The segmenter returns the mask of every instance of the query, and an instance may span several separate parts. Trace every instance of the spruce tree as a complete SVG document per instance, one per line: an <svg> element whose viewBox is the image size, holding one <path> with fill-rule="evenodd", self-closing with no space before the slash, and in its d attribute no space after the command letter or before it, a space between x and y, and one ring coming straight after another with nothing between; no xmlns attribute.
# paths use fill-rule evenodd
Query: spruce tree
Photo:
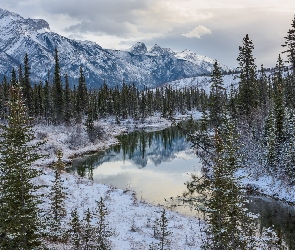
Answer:
<svg viewBox="0 0 295 250"><path fill-rule="evenodd" d="M78 117L78 122L82 122L81 121L84 115L84 112L87 108L87 89L85 77L82 66L80 66L80 74L79 79L76 96L76 110Z"/></svg>
<svg viewBox="0 0 295 250"><path fill-rule="evenodd" d="M263 111L264 117L267 110L267 106L269 102L269 97L268 99L269 93L269 91L267 77L265 70L262 63L261 67L258 81L259 99L259 105Z"/></svg>
<svg viewBox="0 0 295 250"><path fill-rule="evenodd" d="M253 110L257 107L258 103L258 99L257 76L255 61L253 54L254 45L252 41L247 34L243 39L243 45L239 47L239 55L237 59L239 63L239 67L238 68L240 72L240 79L238 93L238 105L240 115L245 115L249 123L251 123L251 118L249 117Z"/></svg>
<svg viewBox="0 0 295 250"><path fill-rule="evenodd" d="M23 82L22 80L23 85L21 85L24 99L29 113L31 116L32 112L32 90L30 76L31 72L30 71L31 69L29 65L29 60L28 55L26 52L24 59L24 71Z"/></svg>
<svg viewBox="0 0 295 250"><path fill-rule="evenodd" d="M275 118L273 110L270 110L264 126L264 138L266 149L266 164L269 171L273 173L275 172L277 164L277 153L276 148L277 150L276 141L275 122Z"/></svg>
<svg viewBox="0 0 295 250"><path fill-rule="evenodd" d="M281 147L280 158L281 162L280 163L280 168L281 168L285 178L286 176L287 178L287 182L288 184L293 186L295 183L295 114L293 109L288 109L286 113L286 117L285 121L284 130L285 137L286 139Z"/></svg>
<svg viewBox="0 0 295 250"><path fill-rule="evenodd" d="M59 150L57 153L57 161L54 165L55 170L54 175L54 179L52 182L51 190L49 194L50 203L49 226L49 235L54 242L62 240L63 237L65 232L63 232L62 221L65 216L66 216L65 204L66 192L65 194L66 189L63 185L63 182L61 178L61 171L65 169L65 165L62 161L62 152Z"/></svg>
<svg viewBox="0 0 295 250"><path fill-rule="evenodd" d="M284 92L283 87L283 62L280 55L279 55L277 63L275 68L274 85L274 93L273 91L274 97L274 103L275 123L275 132L277 144L278 146L283 143L284 138L283 127L285 116Z"/></svg>
<svg viewBox="0 0 295 250"><path fill-rule="evenodd" d="M85 211L83 222L83 232L82 236L83 240L83 248L84 250L97 249L102 249L104 248L95 247L95 241L94 228L92 225L92 221L93 217L91 212L89 208Z"/></svg>
<svg viewBox="0 0 295 250"><path fill-rule="evenodd" d="M218 127L221 123L221 117L225 104L226 91L223 85L223 80L222 73L217 61L215 61L213 70L210 81L211 82L210 93L209 109L211 122L214 127Z"/></svg>
<svg viewBox="0 0 295 250"><path fill-rule="evenodd" d="M65 78L65 82L64 99L65 106L64 111L64 120L67 125L69 125L72 117L73 117L73 109L72 105L71 90L69 85L68 76L66 73Z"/></svg>
<svg viewBox="0 0 295 250"><path fill-rule="evenodd" d="M39 230L40 222L38 215L39 211L38 206L40 202L36 193L40 187L33 182L33 179L40 175L40 172L31 165L42 156L35 152L43 142L31 143L35 138L25 104L24 103L19 86L15 87L13 85L10 89L10 99L8 103L9 113L7 120L7 124L2 126L0 151L1 155L0 162L0 218L0 249L24 249L26 250L37 249L41 246Z"/></svg>
<svg viewBox="0 0 295 250"><path fill-rule="evenodd" d="M83 244L82 241L82 228L81 221L80 221L77 208L75 208L71 213L71 220L69 224L70 228L68 232L69 236L70 242L74 250L80 250Z"/></svg>
<svg viewBox="0 0 295 250"><path fill-rule="evenodd" d="M112 230L110 229L109 224L107 221L107 215L109 214L108 210L103 201L103 200L101 196L100 201L96 201L97 205L96 207L96 211L94 217L96 218L97 222L96 228L95 232L96 244L97 249L106 250L110 250L111 248L111 243L109 239L113 234Z"/></svg>
<svg viewBox="0 0 295 250"><path fill-rule="evenodd" d="M172 233L168 229L168 221L166 211L167 210L163 209L159 218L156 219L153 227L154 233L154 238L155 238L160 241L156 243L152 243L150 246L150 250L166 250L170 249L170 241L169 237L170 237Z"/></svg>
<svg viewBox="0 0 295 250"><path fill-rule="evenodd" d="M235 175L236 171L242 167L242 157L238 146L239 138L235 126L235 122L228 118L224 114L222 126L215 130L215 134L213 138L214 150L210 150L211 156L205 155L201 157L207 157L206 161L203 158L203 164L207 164L207 169L201 177L192 174L192 180L187 183L188 192L185 194L184 201L192 205L196 209L203 212L207 215L206 219L207 225L205 232L207 237L203 242L202 248L215 250L218 249L255 249L255 243L254 233L255 227L251 217L245 208L245 202L244 192L239 183L239 179Z"/></svg>
<svg viewBox="0 0 295 250"><path fill-rule="evenodd" d="M10 85L12 85L16 87L16 86L18 83L15 70L13 67L11 74Z"/></svg>
<svg viewBox="0 0 295 250"><path fill-rule="evenodd" d="M62 80L61 79L59 62L58 53L57 47L55 50L55 66L53 84L53 99L54 117L54 121L58 124L62 122L63 122L64 117L63 114L64 109L63 94Z"/></svg>
<svg viewBox="0 0 295 250"><path fill-rule="evenodd" d="M287 36L283 38L285 38L285 42L282 46L286 48L286 50L282 53L287 53L288 62L291 63L292 69L292 82L290 90L290 96L292 99L292 103L294 108L295 106L295 15L293 21L292 19L291 28L287 33Z"/></svg>

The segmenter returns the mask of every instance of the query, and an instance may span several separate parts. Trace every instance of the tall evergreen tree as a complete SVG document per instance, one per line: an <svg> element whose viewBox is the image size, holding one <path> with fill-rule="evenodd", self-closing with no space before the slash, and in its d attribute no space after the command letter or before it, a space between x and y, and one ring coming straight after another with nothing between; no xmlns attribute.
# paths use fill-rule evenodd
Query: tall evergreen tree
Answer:
<svg viewBox="0 0 295 250"><path fill-rule="evenodd" d="M219 66L217 61L215 61L213 71L211 75L211 81L210 79L211 84L210 91L210 97L209 106L210 116L211 122L213 126L218 127L221 123L221 117L224 110L225 105L226 91L223 85L223 79L221 69Z"/></svg>
<svg viewBox="0 0 295 250"><path fill-rule="evenodd" d="M29 60L28 55L26 52L24 59L24 72L22 89L23 95L28 111L31 116L32 112L32 90L30 76L31 72L30 71L31 69L29 65Z"/></svg>
<svg viewBox="0 0 295 250"><path fill-rule="evenodd" d="M61 123L63 120L63 111L64 109L63 94L62 79L61 79L59 62L58 53L57 47L55 50L55 66L53 82L53 101L54 115L54 119L56 123Z"/></svg>
<svg viewBox="0 0 295 250"><path fill-rule="evenodd" d="M210 153L214 156L203 161L204 165L209 163L209 170L201 177L192 174L192 181L187 183L188 192L186 194L185 201L192 204L195 208L204 212L207 214L207 225L206 232L207 238L203 241L202 249L255 249L255 242L254 233L255 227L253 222L245 207L245 200L242 187L239 184L239 178L235 177L236 171L242 167L242 159L239 150L238 143L239 139L236 130L234 122L224 116L224 123L217 129L215 129L215 135L213 139L214 145L214 150Z"/></svg>
<svg viewBox="0 0 295 250"><path fill-rule="evenodd" d="M238 93L238 104L240 114L248 117L248 122L252 121L251 120L250 115L252 111L256 108L258 104L258 100L257 75L255 62L255 58L253 56L254 43L251 41L247 33L243 40L243 45L239 47L239 55L237 59L239 64L238 68L240 72L239 92Z"/></svg>
<svg viewBox="0 0 295 250"><path fill-rule="evenodd" d="M72 105L71 90L69 85L68 76L66 73L65 78L65 83L64 100L65 105L64 112L64 120L67 125L69 125L72 117L73 117L73 109Z"/></svg>
<svg viewBox="0 0 295 250"><path fill-rule="evenodd" d="M113 233L110 228L107 219L107 215L109 214L108 210L103 201L102 196L99 201L96 201L97 204L96 209L95 215L94 215L97 220L96 231L95 230L96 245L97 249L106 250L110 250L111 248L111 243L109 239L113 234Z"/></svg>
<svg viewBox="0 0 295 250"><path fill-rule="evenodd" d="M51 240L55 241L62 240L63 237L65 232L63 231L62 224L62 220L66 215L65 205L64 202L66 195L65 190L67 189L63 186L63 182L61 178L61 171L64 170L65 165L62 161L62 152L59 150L57 153L57 161L54 165L55 171L54 175L56 176L52 182L54 184L52 185L51 190L49 194L50 203L49 226L49 234L51 238Z"/></svg>
<svg viewBox="0 0 295 250"><path fill-rule="evenodd" d="M290 96L292 99L292 103L294 108L295 106L295 15L293 21L292 19L291 28L287 33L287 36L283 38L285 38L285 42L282 46L286 48L286 50L282 53L287 53L288 61L292 66L292 82L290 90Z"/></svg>
<svg viewBox="0 0 295 250"><path fill-rule="evenodd" d="M15 86L19 83L18 82L16 75L15 69L13 67L11 74L10 84L14 86Z"/></svg>
<svg viewBox="0 0 295 250"><path fill-rule="evenodd" d="M83 248L84 250L99 249L104 249L102 248L96 248L95 245L95 241L94 228L92 225L92 221L93 217L91 212L89 208L84 212L83 227Z"/></svg>
<svg viewBox="0 0 295 250"><path fill-rule="evenodd" d="M283 62L280 55L279 55L277 63L275 68L274 85L274 93L273 91L274 97L274 103L275 123L275 131L277 144L278 146L282 143L284 139L284 135L283 130L284 132L283 124L284 126L285 112L284 96L283 85L283 71L284 65L283 67Z"/></svg>
<svg viewBox="0 0 295 250"><path fill-rule="evenodd" d="M74 250L80 250L83 244L82 239L82 228L81 221L80 221L77 208L75 208L71 213L71 220L69 224L70 228L68 234L69 234L70 242Z"/></svg>
<svg viewBox="0 0 295 250"><path fill-rule="evenodd" d="M154 237L160 241L157 243L153 243L151 244L149 249L152 250L166 250L170 249L170 241L169 237L171 236L172 232L168 230L168 220L167 216L166 211L164 208L161 213L161 216L155 220L155 223L153 227L154 233Z"/></svg>
<svg viewBox="0 0 295 250"><path fill-rule="evenodd" d="M39 227L38 208L39 200L36 193L40 187L31 181L40 174L39 171L32 167L33 163L42 157L35 152L43 142L31 143L35 138L21 93L19 85L16 87L12 86L10 90L10 99L8 103L9 111L9 115L7 121L7 125L1 126L2 129L0 151L1 155L0 162L0 233L0 249L22 249L26 250L37 249L41 246L40 240Z"/></svg>
<svg viewBox="0 0 295 250"><path fill-rule="evenodd" d="M81 120L84 114L84 111L87 110L87 89L85 77L82 66L80 66L80 72L79 81L77 89L76 98L76 109L78 116L78 120Z"/></svg>

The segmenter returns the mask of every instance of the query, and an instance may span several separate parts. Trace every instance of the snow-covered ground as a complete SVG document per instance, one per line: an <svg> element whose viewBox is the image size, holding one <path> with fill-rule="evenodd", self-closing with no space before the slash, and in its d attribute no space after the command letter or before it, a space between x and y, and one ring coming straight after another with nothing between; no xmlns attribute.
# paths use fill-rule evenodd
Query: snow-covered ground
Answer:
<svg viewBox="0 0 295 250"><path fill-rule="evenodd" d="M151 226L155 218L160 218L160 212L163 208L159 206L154 206L139 200L135 193L131 191L117 189L93 182L87 179L64 172L62 178L67 189L67 196L65 204L69 220L70 212L77 207L81 219L86 209L94 210L96 202L102 197L109 210L108 220L115 234L111 238L112 245L114 250L143 249L149 249L149 244L158 241L153 238L153 230ZM152 117L147 118L143 121L125 120L117 124L115 118L102 119L95 123L95 126L100 128L103 132L101 138L90 143L85 126L50 126L38 124L34 127L37 139L45 139L46 143L43 147L41 151L47 154L46 158L35 163L43 169L43 175L38 178L38 182L49 186L41 190L44 195L48 194L50 186L54 177L54 173L52 169L47 166L56 161L55 153L59 148L64 152L63 160L68 163L75 157L104 149L118 142L115 136L138 128L143 128L155 130L162 129L171 125L172 121L165 119L158 114ZM170 237L171 245L171 249L199 249L203 238L201 231L203 224L202 220L177 213L168 210L167 215L169 222L169 231L173 232ZM250 183L254 183L268 194L275 190L278 184L271 183L269 177L262 181L262 177L256 180L251 177L245 178L245 184ZM198 119L202 116L200 112L196 111L185 115L178 115L174 117L178 120L186 119L192 115L194 119ZM284 197L295 200L294 189L284 191ZM50 249L71 249L65 245L54 246L52 245ZM43 208L48 209L49 201L45 198ZM261 249L265 249L266 245L262 242Z"/></svg>
<svg viewBox="0 0 295 250"><path fill-rule="evenodd" d="M92 142L89 140L85 125L75 125L71 126L59 125L61 126L53 125L38 124L34 126L35 135L37 140L43 139L47 142L42 148L42 153L48 156L42 160L37 162L37 165L51 165L56 159L55 154L58 150L62 150L63 154L63 161L69 163L70 163L73 158L83 155L92 153L103 150L118 142L115 136L137 129L159 130L171 126L173 121L164 118L159 114L155 114L154 116L145 118L144 120L141 119L137 121L133 119L127 119L117 124L115 117L110 117L106 119L101 119L95 122L94 125L101 133L100 137ZM184 115L178 114L173 117L177 121L187 119L192 116L195 120L201 118L201 112L197 111L191 111Z"/></svg>
<svg viewBox="0 0 295 250"><path fill-rule="evenodd" d="M149 249L150 244L157 241L153 236L153 231L152 226L155 219L160 217L160 213L164 207L150 205L144 201L140 201L134 192L130 190L119 190L102 184L94 183L89 180L69 173L63 172L62 177L66 188L67 196L65 203L67 214L67 221L70 221L70 214L73 209L77 207L81 219L88 208L94 212L96 203L102 197L108 209L109 213L107 220L115 234L111 237L112 249L116 250L143 249ZM45 139L46 143L42 149L42 153L46 153L47 157L43 160L39 160L36 164L41 167L43 174L38 178L37 183L48 186L41 191L45 196L49 193L54 177L54 171L48 166L56 161L55 153L59 148L64 152L63 161L70 162L72 158L91 152L102 150L118 142L115 136L134 129L144 128L153 130L162 129L171 125L172 121L163 118L156 114L155 116L147 118L143 121L126 120L116 125L115 118L111 118L100 120L94 124L100 127L103 132L102 138L92 143L90 142L85 128L83 125L79 127L70 126L36 125L34 128L37 139ZM171 249L200 249L201 241L200 227L203 221L171 211L167 211L167 217L169 221L169 225L168 230L172 232L170 239L171 243ZM197 119L201 116L201 112L193 112L186 115L179 115L175 116L178 121L192 116ZM48 245L53 249L71 249L68 245ZM48 198L44 198L43 209L48 210L49 202Z"/></svg>
<svg viewBox="0 0 295 250"><path fill-rule="evenodd" d="M197 77L193 77L185 78L169 82L164 84L163 87L167 87L169 86L173 88L174 89L181 89L193 87L198 87L199 89L203 89L208 95L210 92L211 81L210 83L211 77L209 76L195 76ZM231 74L227 75L223 75L223 81L225 88L229 91L232 84L235 88L238 84L238 80L239 82L238 75L236 74Z"/></svg>
<svg viewBox="0 0 295 250"><path fill-rule="evenodd" d="M153 236L153 231L152 227L155 219L160 217L160 212L164 209L159 206L153 206L142 201L139 201L132 191L115 189L101 184L93 183L92 181L66 173L62 173L62 178L64 182L64 186L67 187L67 197L65 203L68 214L68 222L70 219L70 213L74 208L78 208L79 218L83 218L85 212L88 208L92 211L95 211L96 202L102 197L108 209L109 214L107 218L108 223L114 234L110 239L114 250L149 249L149 244L159 242ZM189 249L199 249L201 243L200 224L202 227L202 221L179 214L175 212L167 211L168 225L168 230L173 233L169 238L171 245L171 249L178 249L182 250ZM44 175L38 178L40 183L50 186L54 178L54 171L48 168L43 168ZM64 245L60 244L56 249L71 249ZM42 208L48 211L48 201L45 202ZM43 189L44 194L49 194L49 189Z"/></svg>

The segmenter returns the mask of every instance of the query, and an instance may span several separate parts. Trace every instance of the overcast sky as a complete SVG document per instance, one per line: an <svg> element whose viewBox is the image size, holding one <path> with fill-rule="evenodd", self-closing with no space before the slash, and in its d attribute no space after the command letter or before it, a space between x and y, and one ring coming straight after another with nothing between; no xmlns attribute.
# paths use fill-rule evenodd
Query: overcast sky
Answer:
<svg viewBox="0 0 295 250"><path fill-rule="evenodd" d="M127 49L140 40L147 45L148 49L157 44L162 47L168 47L176 51L187 49L191 50L198 54L206 55L221 62L233 68L237 66L238 47L242 44L243 37L248 33L255 46L254 53L258 67L262 63L267 67L274 66L278 56L283 50L281 46L284 42L284 37L289 29L295 13L295 0L221 0L217 1L209 0L85 0L1 0L0 7L17 13L26 18L43 18L49 23L51 30L70 38L93 41L105 48L118 49Z"/></svg>

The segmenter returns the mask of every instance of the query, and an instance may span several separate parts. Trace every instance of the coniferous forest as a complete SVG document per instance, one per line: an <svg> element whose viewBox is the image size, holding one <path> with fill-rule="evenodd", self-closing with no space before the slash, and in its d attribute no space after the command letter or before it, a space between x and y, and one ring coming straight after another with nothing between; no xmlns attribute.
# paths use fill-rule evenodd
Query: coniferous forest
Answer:
<svg viewBox="0 0 295 250"><path fill-rule="evenodd" d="M122 81L122 85L111 89L105 82L99 89L88 88L82 65L79 70L79 79L77 83L69 83L67 75L61 75L59 61L58 46L55 50L55 65L52 79L41 82L32 82L30 76L30 59L27 54L18 69L13 69L10 75L3 78L0 88L1 143L0 150L0 249L45 249L48 242L67 244L72 249L112 249L111 237L117 237L106 217L111 214L103 198L97 198L94 211L89 208L81 215L76 208L71 211L65 211L65 200L68 193L61 176L65 168L60 149L56 152L57 160L52 167L53 179L50 187L45 187L35 181L42 176L41 170L33 164L46 156L40 153L40 148L46 141L36 139L33 129L35 124L72 126L85 125L90 139L97 140L102 132L93 124L102 118L115 117L117 125L128 118L141 122L157 113L171 121L176 114L184 114L190 111L197 110L202 112L202 118L196 121L191 120L185 125L178 125L179 129L185 133L195 152L202 162L202 176L192 174L190 181L186 183L187 191L182 196L173 198L203 213L205 223L202 229L202 244L191 249L283 249L284 244L289 243L288 249L295 249L293 243L284 242L275 232L261 248L262 230L257 229L256 217L245 209L248 194L255 192L255 186L245 186L243 180L246 175L252 175L253 179L263 176L270 176L287 188L295 187L295 16L282 47L282 54L278 56L275 66L270 72L262 66L257 67L253 53L255 45L247 33L243 39L237 57L238 68L235 75L238 79L238 85L225 85L221 68L216 60L210 79L210 92L194 87L179 89L173 88L169 85L152 89L138 89L135 84L127 84ZM146 249L171 249L169 241L172 234L168 228L168 218L165 208L155 220L152 228L154 241ZM41 191L44 187L48 189L48 206L43 210ZM133 222L131 230L138 231ZM282 56L286 55L287 61L282 60Z"/></svg>

